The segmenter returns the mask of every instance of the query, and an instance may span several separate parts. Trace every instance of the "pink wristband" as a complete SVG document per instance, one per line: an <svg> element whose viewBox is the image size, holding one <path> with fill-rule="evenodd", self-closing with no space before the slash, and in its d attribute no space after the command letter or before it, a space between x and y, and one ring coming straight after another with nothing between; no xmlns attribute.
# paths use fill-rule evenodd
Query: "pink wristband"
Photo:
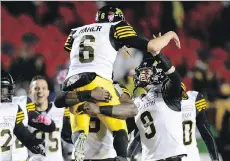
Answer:
<svg viewBox="0 0 230 161"><path fill-rule="evenodd" d="M39 115L37 119L35 120L33 120L33 122L40 123L42 123L46 125L50 125L52 122L52 120L46 116L42 115Z"/></svg>

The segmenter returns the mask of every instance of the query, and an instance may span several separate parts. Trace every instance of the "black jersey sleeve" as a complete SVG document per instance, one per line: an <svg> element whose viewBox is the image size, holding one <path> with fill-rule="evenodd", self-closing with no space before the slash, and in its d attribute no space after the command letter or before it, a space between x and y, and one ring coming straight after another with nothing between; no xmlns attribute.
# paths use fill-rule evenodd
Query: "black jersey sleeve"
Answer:
<svg viewBox="0 0 230 161"><path fill-rule="evenodd" d="M142 38L139 37L133 27L124 21L122 21L117 24L113 26L112 25L111 31L111 35L115 41L123 46L126 45L124 46L135 48L143 51L147 51L148 40L146 40Z"/></svg>
<svg viewBox="0 0 230 161"><path fill-rule="evenodd" d="M217 148L214 137L213 136L210 130L210 126L205 114L205 110L207 105L204 97L201 93L198 93L195 104L197 113L196 120L196 124L199 131L206 145L209 152L210 156L212 160L218 160L218 153Z"/></svg>

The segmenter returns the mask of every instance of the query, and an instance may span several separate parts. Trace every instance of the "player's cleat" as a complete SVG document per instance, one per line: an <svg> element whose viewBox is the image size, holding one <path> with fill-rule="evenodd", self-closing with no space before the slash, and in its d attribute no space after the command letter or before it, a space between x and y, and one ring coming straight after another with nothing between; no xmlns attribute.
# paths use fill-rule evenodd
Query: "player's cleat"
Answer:
<svg viewBox="0 0 230 161"><path fill-rule="evenodd" d="M75 158L75 161L83 161L85 156L84 153L84 147L87 137L85 133L80 133L75 143L74 144L75 150L74 154Z"/></svg>

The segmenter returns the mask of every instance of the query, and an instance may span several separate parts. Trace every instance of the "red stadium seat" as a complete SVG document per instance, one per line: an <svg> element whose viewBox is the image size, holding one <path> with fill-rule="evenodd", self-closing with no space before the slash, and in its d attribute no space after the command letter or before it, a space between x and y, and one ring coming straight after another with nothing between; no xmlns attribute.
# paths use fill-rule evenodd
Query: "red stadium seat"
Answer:
<svg viewBox="0 0 230 161"><path fill-rule="evenodd" d="M2 62L4 67L7 69L10 67L11 63L11 57L4 54L1 54L1 62Z"/></svg>
<svg viewBox="0 0 230 161"><path fill-rule="evenodd" d="M213 58L224 61L227 60L228 54L226 51L221 48L215 48L211 50L211 55L212 53Z"/></svg>

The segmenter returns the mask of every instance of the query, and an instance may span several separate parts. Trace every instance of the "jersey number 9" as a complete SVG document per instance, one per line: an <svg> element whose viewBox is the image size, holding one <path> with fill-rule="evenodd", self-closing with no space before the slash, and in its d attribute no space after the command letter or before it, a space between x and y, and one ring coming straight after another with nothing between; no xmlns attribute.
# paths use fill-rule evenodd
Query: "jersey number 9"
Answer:
<svg viewBox="0 0 230 161"><path fill-rule="evenodd" d="M149 139L155 136L156 132L155 126L154 125L152 116L150 112L148 111L146 111L142 113L140 117L142 122L144 125L144 126L148 128L149 126L151 130L151 132L146 132L145 135L147 139Z"/></svg>

